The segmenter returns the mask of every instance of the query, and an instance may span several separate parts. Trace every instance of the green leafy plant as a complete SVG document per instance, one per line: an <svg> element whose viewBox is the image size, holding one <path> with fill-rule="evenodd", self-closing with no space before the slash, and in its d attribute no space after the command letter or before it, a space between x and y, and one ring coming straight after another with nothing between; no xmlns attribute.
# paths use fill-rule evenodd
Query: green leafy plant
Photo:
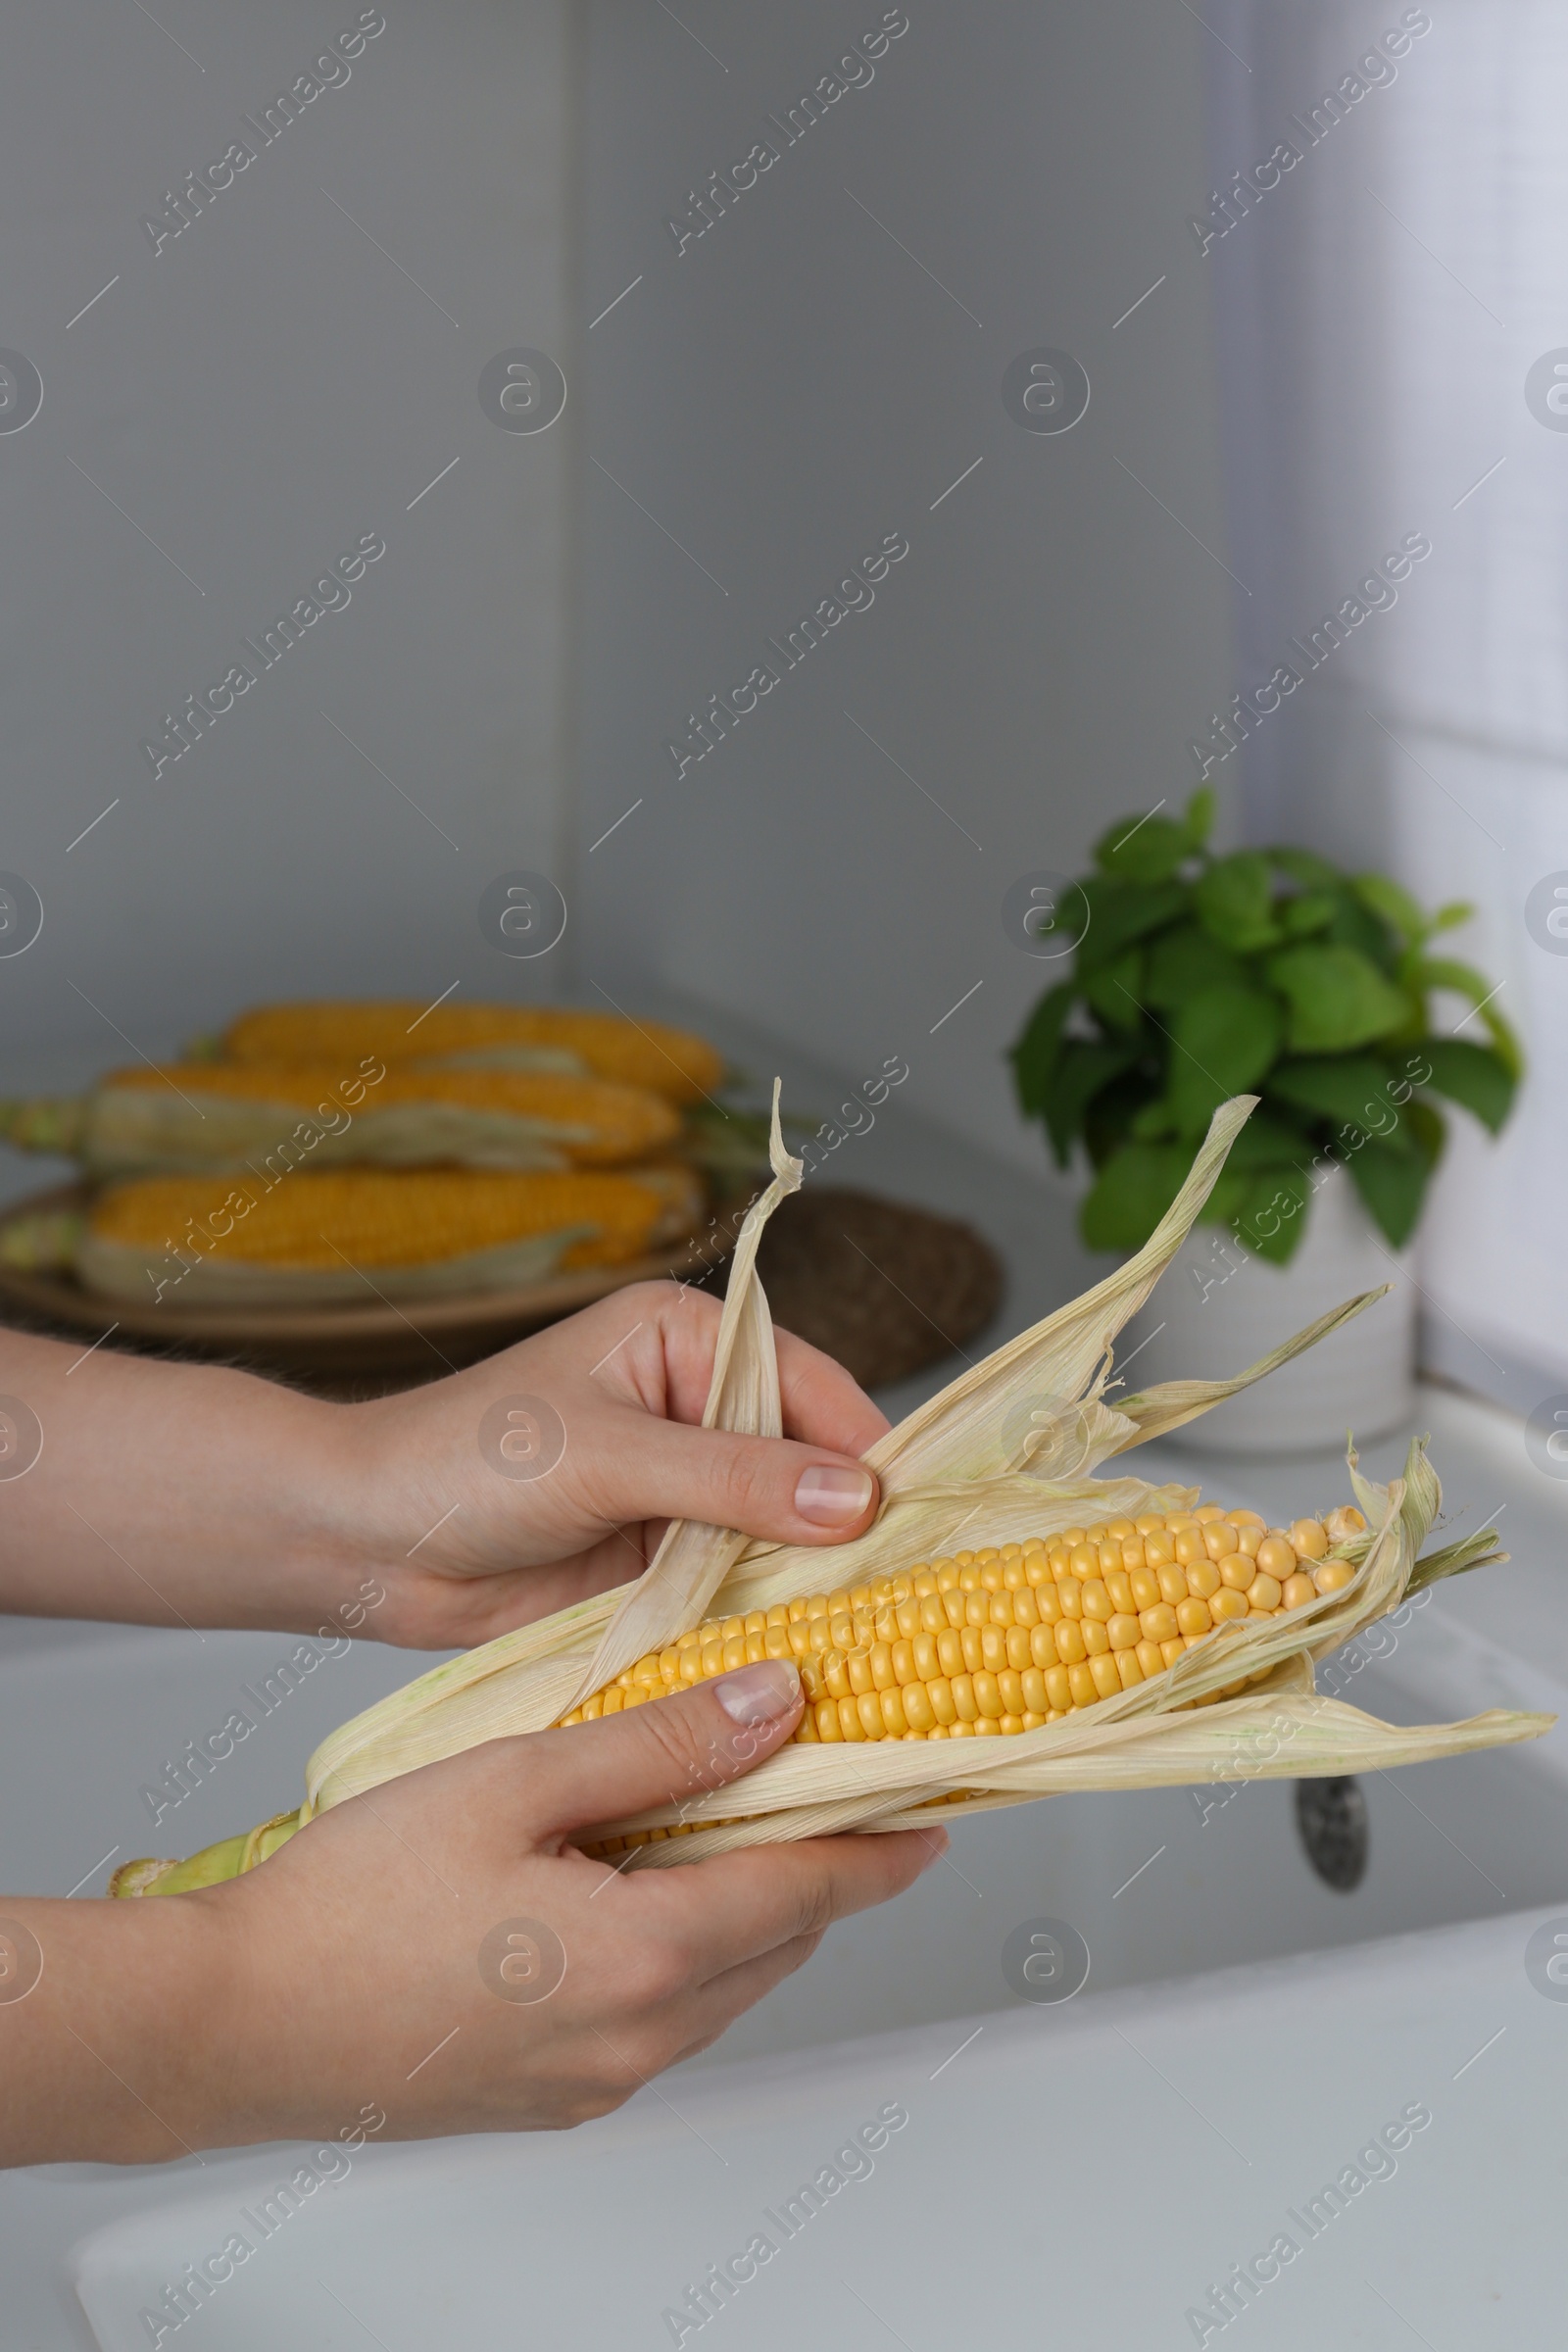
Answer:
<svg viewBox="0 0 1568 2352"><path fill-rule="evenodd" d="M1111 824L1095 849L1096 868L1058 906L1053 920L1078 936L1069 976L1042 997L1010 1053L1022 1111L1043 1122L1058 1166L1066 1167L1081 1143L1096 1173L1080 1216L1090 1246L1126 1251L1144 1244L1175 1197L1215 1106L1241 1091L1262 1095L1203 1212L1263 1256L1284 1264L1299 1245L1307 1200L1328 1167L1344 1164L1378 1227L1396 1248L1412 1233L1446 1132L1435 1097L1461 1103L1495 1134L1507 1116L1523 1065L1515 1036L1495 1009L1492 985L1473 966L1431 953L1433 939L1470 919L1472 907L1455 902L1429 915L1397 883L1380 873L1348 874L1314 854L1292 848L1212 852L1213 793L1200 789L1178 820L1156 814ZM1435 991L1468 998L1487 1043L1434 1030L1429 1006Z"/></svg>

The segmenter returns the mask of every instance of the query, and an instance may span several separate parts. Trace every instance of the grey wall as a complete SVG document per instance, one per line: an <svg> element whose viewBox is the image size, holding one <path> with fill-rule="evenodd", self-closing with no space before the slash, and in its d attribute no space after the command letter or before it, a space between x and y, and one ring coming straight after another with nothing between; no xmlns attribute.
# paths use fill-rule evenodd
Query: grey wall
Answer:
<svg viewBox="0 0 1568 2352"><path fill-rule="evenodd" d="M1043 1154L1012 1113L1002 1051L1052 969L1006 944L1000 901L1022 870L1074 866L1108 817L1191 789L1185 743L1230 679L1206 278L1185 220L1204 188L1198 24L1164 0L1122 0L1102 8L910 5L909 30L791 147L765 129L883 13L787 2L762 12L695 1L678 11L601 0L591 13L585 275L589 316L643 278L586 337L586 453L585 506L579 968L618 991L651 974L767 1021L854 1073L902 1052L921 1105L1037 1167ZM765 648L889 530L907 535L909 557L710 756L681 775L662 746L694 704L746 678ZM1021 349L1056 345L1073 352L1092 379L1088 414L1060 438L1023 431L1003 412L1002 371ZM781 156L707 233L678 248L665 217L690 215L687 192L768 135ZM1119 326L1113 322L1161 275L1167 281Z"/></svg>
<svg viewBox="0 0 1568 2352"><path fill-rule="evenodd" d="M1205 278L1184 220L1203 187L1198 25L1160 0L1099 9L919 6L863 87L838 99L728 214L679 253L665 223L712 167L736 161L883 13L820 8L456 0L389 10L386 32L188 228L156 256L137 220L295 77L356 8L130 7L68 0L14 30L0 116L8 297L0 337L42 370L45 405L25 432L0 436L0 518L9 551L0 683L6 725L0 865L27 876L48 909L38 945L0 966L0 1080L168 1046L255 997L344 990L628 997L670 988L762 1021L854 1076L900 1053L911 1063L908 1099L1036 1169L1043 1154L1013 1116L1002 1052L1051 969L1006 943L999 906L1020 871L1073 866L1106 818L1186 789L1184 742L1231 677ZM170 705L209 683L363 531L385 536L387 555L192 751L154 781L136 748ZM662 742L893 531L909 555L717 752L678 779ZM563 948L540 965L503 962L477 933L483 883L513 865L556 874L573 906ZM538 437L498 432L475 398L483 361L517 343L552 351L573 386L562 422ZM1005 363L1042 343L1072 350L1093 380L1089 413L1060 438L1021 431L999 398Z"/></svg>
<svg viewBox="0 0 1568 2352"><path fill-rule="evenodd" d="M24 956L0 962L0 1017L8 1065L68 1045L127 1058L104 1014L151 1051L253 997L353 988L422 993L490 973L473 906L497 867L557 863L566 856L564 679L570 415L538 438L497 430L475 397L481 365L508 345L568 345L569 71L557 0L387 5L385 32L158 253L138 222L190 169L208 164L359 15L359 0L154 7L63 0L46 10L10 10L0 137L6 299L0 336L41 371L45 402L30 426L0 438L0 525L7 549L0 696L5 720L0 867L21 870L45 900L44 933ZM387 554L184 758L154 780L137 748L169 705L222 678L241 649L365 532L384 536ZM458 466L409 513L419 491L455 458Z"/></svg>

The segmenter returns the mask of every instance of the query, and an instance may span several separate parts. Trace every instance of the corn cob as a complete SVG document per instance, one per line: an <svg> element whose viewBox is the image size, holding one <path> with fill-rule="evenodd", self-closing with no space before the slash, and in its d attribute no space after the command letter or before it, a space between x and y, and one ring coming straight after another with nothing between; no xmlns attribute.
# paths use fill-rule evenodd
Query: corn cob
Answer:
<svg viewBox="0 0 1568 2352"><path fill-rule="evenodd" d="M552 1067L643 1087L682 1105L711 1092L723 1079L723 1059L703 1038L658 1022L635 1023L600 1010L451 1003L429 1009L413 1003L325 1001L263 1005L237 1017L215 1043L220 1056L237 1061L352 1062L370 1054L394 1064Z"/></svg>
<svg viewBox="0 0 1568 2352"><path fill-rule="evenodd" d="M1366 1532L1366 1519L1352 1506L1271 1530L1256 1512L1210 1503L1182 1514L1152 1513L935 1558L892 1578L706 1623L661 1653L649 1653L561 1720L567 1726L620 1712L763 1658L791 1659L800 1672L808 1703L792 1740L805 1744L1019 1736L1159 1676L1222 1625L1254 1616L1277 1617L1349 1585L1355 1568L1331 1547ZM1190 1705L1239 1695L1253 1677L1244 1676ZM662 1834L649 1832L593 1848L614 1854Z"/></svg>
<svg viewBox="0 0 1568 2352"><path fill-rule="evenodd" d="M46 1213L35 1238L23 1218L0 1232L0 1252L14 1266L68 1260L85 1287L116 1299L147 1302L167 1295L187 1305L372 1302L373 1298L427 1298L508 1288L558 1273L625 1263L692 1229L701 1212L702 1189L690 1169L655 1165L633 1171L486 1173L445 1170L303 1172L269 1189L249 1176L224 1193L212 1177L149 1177L108 1187L72 1228Z"/></svg>
<svg viewBox="0 0 1568 2352"><path fill-rule="evenodd" d="M699 1678L783 1644L822 1686L806 1727L738 1790L714 1791L600 1828L596 1851L624 1852L633 1866L698 1858L759 1841L917 1826L932 1803L974 1811L1061 1792L1380 1770L1542 1736L1552 1717L1494 1709L1455 1724L1393 1726L1314 1691L1313 1664L1437 1580L1502 1557L1494 1529L1424 1553L1442 1495L1421 1441L1386 1487L1348 1466L1358 1506L1281 1530L1127 1475L1095 1476L1105 1458L1191 1420L1347 1323L1381 1294L1348 1301L1230 1379L1174 1381L1107 1402L1111 1341L1178 1252L1252 1102L1223 1104L1180 1193L1149 1243L1118 1271L968 1371L870 1449L884 1499L875 1525L837 1555L845 1587L816 1599L821 1554L689 1522L672 1525L646 1576L441 1666L330 1735L309 1761L300 1810L181 1863L126 1864L112 1892L172 1892L228 1878L331 1806L480 1741L561 1724L681 1687L694 1654ZM732 1264L706 1424L777 1434L780 1406L768 1313L754 1267L762 1223L802 1175L782 1145L775 1088L771 1185L746 1220ZM1012 1731L954 1753L930 1732L963 1738L962 1680L975 1706L968 1737ZM861 1744L827 1679L829 1651L840 1659ZM932 1719L922 1740L903 1693L920 1688ZM900 1694L903 1735L878 1690L878 1664ZM976 1549L949 1554L956 1517ZM1028 1666L1011 1662L1020 1633L1029 1642ZM823 1738L825 1699L842 1736Z"/></svg>
<svg viewBox="0 0 1568 2352"><path fill-rule="evenodd" d="M345 1079L346 1064L201 1064L115 1071L79 1102L34 1101L0 1105L0 1135L18 1148L72 1152L93 1175L230 1167L258 1158L275 1178L310 1152L314 1161L551 1168L622 1163L665 1148L678 1135L679 1116L667 1101L644 1089L546 1070L387 1068L368 1055L359 1072Z"/></svg>
<svg viewBox="0 0 1568 2352"><path fill-rule="evenodd" d="M794 1660L811 1705L794 1737L807 1742L1020 1733L1160 1674L1219 1625L1253 1615L1276 1616L1348 1584L1355 1571L1348 1561L1328 1558L1330 1532L1315 1519L1271 1531L1257 1513L1206 1504L1190 1514L1152 1514L936 1558L892 1578L706 1623L661 1653L649 1653L561 1720L565 1726L623 1710L765 1657ZM1363 1515L1350 1506L1330 1515L1336 1535L1366 1532Z"/></svg>
<svg viewBox="0 0 1568 2352"><path fill-rule="evenodd" d="M1349 1585L1356 1570L1334 1546L1366 1535L1366 1520L1353 1505L1270 1530L1258 1513L1209 1503L1186 1513L1152 1513L932 1559L893 1577L707 1622L659 1653L649 1653L560 1720L564 1728L635 1708L764 1658L791 1659L801 1675L807 1703L792 1741L805 1744L1009 1736L1030 1732L1160 1674L1224 1624L1254 1616L1277 1617ZM172 1893L239 1875L267 1858L302 1825L295 1812L174 1865L133 1861L116 1875L117 1893ZM590 1843L584 1850L609 1857L691 1829L681 1823ZM1238 1695L1253 1678L1245 1676L1189 1705Z"/></svg>

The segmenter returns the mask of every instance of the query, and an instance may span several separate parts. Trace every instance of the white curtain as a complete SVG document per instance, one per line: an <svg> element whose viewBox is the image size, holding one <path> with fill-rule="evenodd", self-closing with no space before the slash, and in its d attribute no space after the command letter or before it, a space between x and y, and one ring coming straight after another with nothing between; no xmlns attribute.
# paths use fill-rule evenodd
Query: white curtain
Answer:
<svg viewBox="0 0 1568 2352"><path fill-rule="evenodd" d="M1568 869L1568 438L1526 406L1528 371L1568 342L1568 20L1561 0L1435 0L1429 12L1321 0L1213 0L1201 10L1210 74L1212 187L1195 205L1191 235L1214 280L1222 359L1241 690L1249 692L1291 663L1304 678L1236 752L1250 837L1298 840L1353 864L1386 863L1425 900L1473 899L1478 920L1441 944L1500 984L1495 1003L1523 1035L1531 1072L1511 1123L1496 1145L1460 1110L1424 1224L1419 1258L1428 1364L1527 1413L1568 1379L1568 1253L1559 1241L1568 1152L1568 960L1531 937L1525 904L1539 881ZM1291 650L1409 534L1432 542L1387 604L1309 668ZM1445 997L1442 1026L1459 1027L1469 1006ZM1474 1017L1459 1033L1486 1042Z"/></svg>

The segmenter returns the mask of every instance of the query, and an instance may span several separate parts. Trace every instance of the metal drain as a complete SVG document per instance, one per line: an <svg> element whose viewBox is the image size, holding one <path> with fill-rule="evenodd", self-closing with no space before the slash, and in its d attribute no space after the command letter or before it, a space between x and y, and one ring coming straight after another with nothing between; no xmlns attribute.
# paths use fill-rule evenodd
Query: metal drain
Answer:
<svg viewBox="0 0 1568 2352"><path fill-rule="evenodd" d="M1365 1799L1356 1780L1350 1776L1299 1780L1295 1787L1298 1829L1306 1857L1317 1876L1335 1891L1349 1892L1358 1886L1365 1875L1369 1856L1369 1822Z"/></svg>

